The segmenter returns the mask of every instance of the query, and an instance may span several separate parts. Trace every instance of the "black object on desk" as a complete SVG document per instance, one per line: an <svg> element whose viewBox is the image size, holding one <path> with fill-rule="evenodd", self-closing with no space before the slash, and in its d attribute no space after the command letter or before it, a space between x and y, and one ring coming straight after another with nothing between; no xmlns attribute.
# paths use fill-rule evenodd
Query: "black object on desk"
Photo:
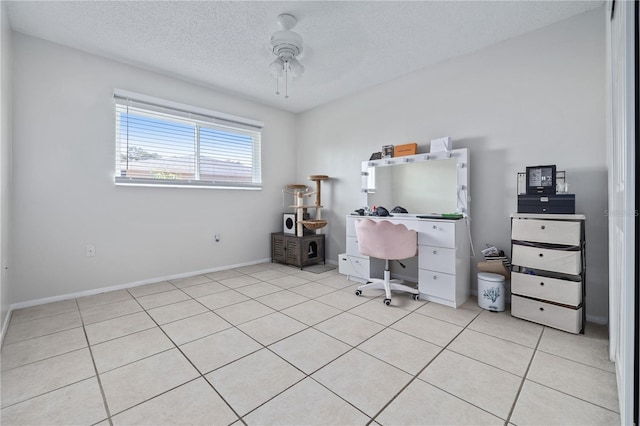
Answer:
<svg viewBox="0 0 640 426"><path fill-rule="evenodd" d="M461 219L465 216L459 213L444 213L442 214L434 214L418 215L417 218L424 219L443 219L454 220Z"/></svg>
<svg viewBox="0 0 640 426"><path fill-rule="evenodd" d="M575 194L552 194L550 195L518 195L518 213L529 213L552 214L575 214Z"/></svg>

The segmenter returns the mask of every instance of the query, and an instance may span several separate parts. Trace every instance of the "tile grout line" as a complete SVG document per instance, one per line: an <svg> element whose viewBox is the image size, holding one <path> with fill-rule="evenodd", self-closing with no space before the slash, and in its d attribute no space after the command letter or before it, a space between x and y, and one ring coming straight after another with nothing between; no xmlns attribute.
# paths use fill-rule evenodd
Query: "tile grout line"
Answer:
<svg viewBox="0 0 640 426"><path fill-rule="evenodd" d="M357 350L379 361L410 375L411 374L390 363L375 356L359 348L359 346L375 337L388 329L391 329L423 341L425 340L410 335L399 330L392 329L391 326L400 321L423 306L431 302L427 301L427 302L417 307L400 318L385 326L379 331L370 336L355 346L350 345L349 343L343 342L353 347L347 351L315 371L316 372L343 356L352 351ZM384 405L382 409L372 416L361 410L352 403L336 393L325 385L314 378L310 377L319 384L332 393L337 396L345 402L352 406L369 418L367 425L371 425L375 420L375 419L395 398L400 393L414 380L412 378L388 403ZM381 296L378 296L368 301L342 312L350 313L349 311L362 305L368 303L372 303ZM375 322L367 318L352 314L368 321ZM323 332L326 335L341 341L335 337ZM420 370L421 372L426 366ZM431 360L427 365L428 366L430 364ZM384 325L379 323L375 324ZM321 330L316 330L321 332Z"/></svg>
<svg viewBox="0 0 640 426"><path fill-rule="evenodd" d="M452 349L447 349L452 352L463 357L485 365L499 370L506 373L519 377L523 377L516 373L506 370L503 368L489 363L485 361L479 360L468 355L457 351ZM533 347L528 346L485 333L470 328L467 330L477 333L500 340L504 342L520 346L523 348L533 350L532 357L535 355L537 346L532 348ZM468 329L466 325L463 331ZM468 325L476 319L474 318ZM522 374L526 374L526 371ZM454 342L452 340L450 343Z"/></svg>
<svg viewBox="0 0 640 426"><path fill-rule="evenodd" d="M595 369L604 373L615 375L615 370L613 371L609 371L604 369L584 362L569 358L566 357L555 353L546 351L542 349L538 349L539 352L565 360L570 361L583 366Z"/></svg>
<svg viewBox="0 0 640 426"><path fill-rule="evenodd" d="M254 340L264 347L262 348L267 350L289 365L304 374L302 378L255 407L241 417L241 420L245 425L244 418L245 417L253 412L276 398L285 392L308 378L314 381L345 402L364 414L365 416L371 418L367 414L363 412L350 402L345 400L330 389L326 388L323 384L318 382L312 375L317 371L355 348L351 345L314 328L315 325L329 320L345 312L344 310L333 307L339 311L338 313L322 320L320 322L313 325L309 325L287 314L282 312L282 310L295 306L297 306L310 301L315 301L315 298L310 298L294 292L294 293L309 299L302 302L277 310L259 301L252 297L250 300L253 300L268 307L281 314L293 320L304 324L306 328L269 344L270 345L264 345L242 330L236 324L232 326L239 329L238 330ZM310 329L313 329L341 342L346 344L351 347L349 350L328 362L322 367L315 370L310 374L308 374L273 350L269 347L292 336L303 332ZM292 288L312 283L316 283L316 281L310 281L291 287ZM266 315L255 319L265 318L268 315ZM254 320L251 320L238 325L244 324ZM340 291L340 289L335 289L335 291ZM236 360L226 365L228 365L238 360ZM281 289L285 291L290 289ZM321 295L316 297L321 297L325 295ZM334 292L324 294L329 294ZM251 353L258 352L256 351Z"/></svg>
<svg viewBox="0 0 640 426"><path fill-rule="evenodd" d="M246 426L246 424L240 416L227 400L223 397L213 385L206 379L205 374L202 373L193 362L173 340L160 325L146 310L134 296L136 301L147 314L165 336L196 371L200 376L178 385L161 393L141 402L137 405L147 402L165 393L169 392L195 380L202 378L213 390L229 408L236 417ZM128 410L134 407L130 407L122 411L123 412ZM168 351L173 349L173 348L166 350Z"/></svg>
<svg viewBox="0 0 640 426"><path fill-rule="evenodd" d="M483 313L483 311L478 311L478 314L465 326L461 332L457 335L444 347L442 349L421 371L416 374L415 378L402 389L394 398L395 399L399 394L403 392L410 383L417 379L423 381L428 384L465 403L475 407L480 410L485 412L497 418L501 418L500 417L484 408L481 407L471 402L467 401L459 396L437 386L423 380L418 377L446 348L463 332L467 329L469 325ZM507 419L504 424L507 425L509 421L513 408L517 399L519 395L519 390L514 400L514 403ZM484 364L495 368L499 368L486 363L482 361L480 361L463 354L458 354L470 359ZM484 333L481 333L488 336L495 337L506 341L511 343L515 343L501 338ZM376 414L376 417L384 411L384 409L393 401L390 401L380 412ZM536 352L536 348L533 348L534 350L530 364ZM516 374L501 369L501 370L513 375ZM523 377L523 381L526 376L526 371ZM542 332L538 339L541 339ZM468 330L476 331L470 328ZM521 346L529 348L527 346L521 345ZM451 351L457 354L457 352ZM522 388L522 381L521 386Z"/></svg>
<svg viewBox="0 0 640 426"><path fill-rule="evenodd" d="M348 350L316 369L311 373L308 374L301 370L296 366L292 364L287 360L283 358L268 347L264 347L269 350L289 364L302 372L305 376L304 378L290 386L289 387L258 406L251 411L252 413L256 409L272 400L279 395L307 378L312 380L337 397L364 415L364 416L369 418L367 424L371 424L373 417L363 411L352 403L341 396L321 382L320 382L314 377L311 376L326 366L356 349L361 352L404 372L404 371L395 366L392 365L387 362L376 357L358 348L358 346L379 334L400 320L424 305L417 306L414 310L410 311L405 315L387 326L377 323L375 324L383 325L383 328L363 341L354 346L320 330L315 328L315 326L344 313L349 313L350 310L367 303L369 303L378 298L378 297L375 298L357 305L345 310L333 307L342 312L340 312L313 325L307 327L307 328L296 333L294 335L306 330L312 329L339 341L351 347ZM372 321L370 319L359 316L355 314L351 314L368 321ZM279 341L284 340L290 336L284 338L272 343L273 345ZM336 289L336 291L343 291L340 289ZM295 318L291 317L293 319L299 321ZM250 413L249 411L245 416ZM309 300L315 300L314 298ZM317 297L322 297L322 295ZM281 311L276 311L281 313Z"/></svg>
<svg viewBox="0 0 640 426"><path fill-rule="evenodd" d="M76 304L76 310L71 310L62 312L58 312L54 314L50 314L37 317L28 319L19 320L16 322L11 322L13 319L13 313L16 311L12 311L12 317L9 321L11 325L15 325L27 323L34 321L41 320L61 315L68 314L75 312L78 308ZM76 299L67 299L64 301L71 300L78 300ZM33 307L42 306L40 305L36 305ZM28 308L22 308L25 309L30 309Z"/></svg>
<svg viewBox="0 0 640 426"><path fill-rule="evenodd" d="M371 418L370 416L363 412L350 402L346 400L339 395L316 380L315 378L311 377L315 372L354 349L355 347L323 332L314 328L314 325L309 325L287 314L282 312L282 310L305 303L316 298L308 298L308 300L278 310L271 307L253 297L247 296L249 299L275 310L273 312L268 314L245 322L237 325L230 323L236 329L258 343L262 348L245 355L222 366L218 367L207 374L231 364L239 360L247 357L263 349L267 350L289 365L302 373L304 377L287 387L252 409L241 417L240 420L246 425L244 418L248 415L274 399L288 390L292 388L304 380L308 378L314 381L345 402L364 414L366 417ZM327 363L310 374L308 374L292 363L275 352L269 347L272 345L287 338L310 329L313 329L341 342L346 344L351 347L349 350L328 362ZM238 327L241 325L265 317L274 313L279 313L293 320L303 324L307 327L291 335L282 338L268 345L264 345ZM333 307L340 312L321 321L317 324L324 322L341 314L348 311ZM316 297L321 297L327 294L333 293L342 290L340 289L334 289L336 290ZM317 281L310 281L307 283L303 283L292 287L295 287L311 283L315 283ZM289 289L282 288L278 291L283 291ZM260 280L261 282L269 284L268 282ZM209 309L214 313L211 309L207 307ZM324 305L331 306L326 304Z"/></svg>
<svg viewBox="0 0 640 426"><path fill-rule="evenodd" d="M272 401L280 395L298 384L307 378L309 378L360 412L370 419L366 424L373 424L378 416L395 400L405 391L407 387L417 379L422 380L418 376L433 363L433 361L439 357L464 331L468 329L478 333L496 338L518 345L529 348L528 346L485 333L481 331L474 330L469 326L484 312L480 309L474 318L465 325L460 332L455 335L427 364L418 371L408 383L403 386L401 390L388 401L373 417L363 412L350 402L338 395L330 389L325 386L312 376L313 374L335 361L335 360L356 349L374 358L406 373L407 372L359 348L362 344L388 329L396 331L429 343L432 343L422 339L411 335L400 330L392 329L391 326L414 312L439 321L450 322L445 320L427 315L416 311L425 305L423 304L410 311L405 315L388 325L377 323L383 326L381 330L354 346L345 342L350 347L347 351L334 358L312 372L308 374L303 371L276 353L271 348L271 346L294 335L301 333L307 330L312 329L341 342L341 340L322 331L315 328L315 326L346 312L368 321L373 321L365 317L349 311L370 302L374 303L375 298L357 305L345 309L336 307L317 299L328 294L339 293L345 289L337 288L321 283L317 280L313 280L306 283L299 284L290 288L286 288L280 287L276 292L254 297L250 297L236 289L256 284L263 283L271 284L277 286L277 285L252 276L248 273L240 272L243 276L247 276L258 280L258 283L249 284L235 288L227 287L227 288L243 295L249 300L255 301L270 308L273 312L236 325L228 321L219 315L212 309L204 305L198 300L184 291L183 287L179 287L167 280L172 286L186 294L189 298L183 301L172 302L165 305L155 306L149 310L157 308L166 307L189 300L194 300L207 309L205 312L212 312L231 325L226 329L234 328L258 343L260 348L211 371L214 371L253 354L263 349L266 349L302 373L303 377L285 389L279 392L245 414L241 417L230 405L215 388L204 376L204 375L182 351L178 345L169 337L160 324L151 316L146 308L140 304L139 300L125 289L142 309L140 312L144 312L162 332L198 372L199 376L145 400L133 406L121 411L120 413L127 411L137 406L145 403L157 397L201 378L203 378L207 383L227 405L242 423L246 424L243 418L260 407ZM276 312L288 317L303 324L305 328L273 342L268 345L263 344L238 327L249 322L263 318ZM328 293L312 298L293 292L308 299L302 302L280 309L275 309L256 298L277 293L281 291L291 291L291 288L310 283L318 283L334 289ZM311 300L313 300L338 310L338 313L323 320L313 325L308 325L301 321L282 312L282 310L305 303ZM569 359L562 356L549 352L544 351L540 349L541 341L547 327L543 327L539 335L532 354L517 391L515 394L514 399L505 424L508 424L515 410L522 392L523 387L527 380L527 377L536 356L539 352L551 355L563 359ZM79 305L78 298L74 299L81 321L81 325L83 328L84 337L91 355L93 365L96 377L98 381L101 393L107 414L107 420L112 424L111 414L106 400L106 396L100 380L100 374L97 369L90 342L89 341L85 323ZM614 413L616 412L609 409L585 400L550 387L541 383L530 381L540 385L601 408ZM444 392L462 401L494 416L496 415L482 408L446 391L441 389ZM69 329L55 331L42 336L38 336L13 343L17 343L70 330L77 327L73 327ZM611 372L589 364L578 362L578 363L587 367L591 367L602 372L611 373ZM35 320L71 313L69 312L64 312L53 315L32 319ZM133 313L126 314L93 323L91 324L96 324L101 322L123 317ZM186 318L190 318L200 314L189 315L189 316L171 321L168 324L182 320ZM487 365L492 365L485 362L477 360L461 353L460 355ZM101 305L97 305L94 307L106 306L113 303L117 303L122 301L115 301ZM165 291L142 295L141 297L162 293ZM213 333L195 340L196 341L200 339L222 331L223 330ZM288 276L293 276L297 274L288 274L280 278ZM47 358L51 358L63 354L59 354ZM219 282L208 277L213 282ZM128 335L134 334L141 331L137 331ZM184 286L184 288L188 288L192 286ZM513 374L505 370L502 370L508 373ZM220 284L226 287L223 283L218 283ZM439 387L431 385L439 389ZM344 293L349 295L349 292ZM226 306L233 306L234 304ZM450 324L459 325L454 323ZM173 348L165 350L167 351ZM324 277L319 280L326 278Z"/></svg>
<svg viewBox="0 0 640 426"><path fill-rule="evenodd" d="M203 378L209 385L230 408L243 424L246 425L244 418L246 416L272 400L281 394L285 392L310 376L285 359L268 347L269 346L283 340L291 335L285 337L274 342L269 345L264 345L252 336L240 329L239 326L246 323L266 317L275 313L279 313L286 316L286 314L283 314L278 310L271 307L259 301L254 297L248 296L244 293L238 292L249 299L246 300L256 301L255 302L274 310L273 312L236 325L228 321L223 317L215 313L214 310L201 303L201 302L194 298L191 299L195 300L211 312L217 315L232 326L229 328L234 328L241 333L256 342L261 348L246 354L239 358L217 367L205 374L209 374L235 362L252 355L264 349L276 356L303 374L302 378L260 404L241 416L235 411L229 402L227 402L214 386L204 376L200 371L182 351L181 352L201 375ZM305 328L293 334L294 335L311 328L312 327L294 318L291 318L306 326ZM260 283L269 283L260 279ZM241 288L254 284L247 284L249 285L238 287ZM279 288L281 289L273 293L287 289ZM255 278L255 277L248 274L246 275ZM243 303L241 301L235 304ZM223 306L217 309L225 308ZM237 292L238 291L234 289L230 289L233 290ZM167 338L171 339L167 334ZM217 333L213 333L208 336L215 334ZM180 350L180 347L175 346ZM233 306L234 304L226 306ZM265 295L261 295L260 297ZM200 339L196 339L195 341Z"/></svg>
<svg viewBox="0 0 640 426"><path fill-rule="evenodd" d="M531 383L536 383L536 384L551 390L562 394L578 400L588 404L608 411L619 415L619 412L611 409L590 401L586 400L582 398L557 389L551 387L543 383L534 380L528 379Z"/></svg>
<svg viewBox="0 0 640 426"><path fill-rule="evenodd" d="M454 340L467 329L468 325L472 323L481 313L481 310L477 315L452 338L426 365L422 368L392 397L372 418L371 422L375 421L378 416L401 394L405 391L408 386L412 384L416 380L421 380L417 377L425 370L429 367L438 356L440 356ZM456 396L457 399L462 399ZM428 301L427 303L433 303ZM462 400L465 402L469 403L469 402Z"/></svg>
<svg viewBox="0 0 640 426"><path fill-rule="evenodd" d="M305 377L288 387L245 414L245 416L271 401L278 396L307 378L312 380L343 401L364 415L364 416L369 418L368 424L374 421L374 418L357 407L351 402L345 399L340 395L336 393L312 376L314 374L321 369L350 352L356 349L397 369L404 372L404 371L391 364L357 348L358 346L374 337L405 317L425 305L427 302L418 306L412 310L408 311L406 315L396 320L387 326L371 321L375 323L383 326L383 328L355 346L352 345L326 333L323 331L315 328L315 326L338 316L344 313L350 313L349 311L357 307L367 303L373 303L374 300L380 298L378 296L370 300L344 310L319 301L319 302L341 311L336 314L324 319L317 323L295 333L294 335L309 329L312 329L349 346L351 348L312 372L313 373L308 374L301 370L296 366L292 364L287 360L283 358L278 354L274 352L271 348L264 346L264 348L270 351L293 367L302 372L305 376ZM305 303L311 300L314 300L327 294L331 294L339 291L343 291L343 289L336 288L334 291L315 297L299 304ZM280 310L276 310L276 311L296 321L303 322L295 318L290 316ZM362 317L352 313L353 315L365 320L370 321L370 319ZM291 336L291 335L270 344L269 346L287 338ZM255 298L250 299L260 303L262 302L255 300ZM317 283L317 281L313 281L312 282ZM288 307L282 309L288 309Z"/></svg>
<svg viewBox="0 0 640 426"><path fill-rule="evenodd" d="M82 382L91 379L93 376L77 380L50 390L45 391L41 393L31 396L23 400L18 401L10 404L1 408L2 411L6 409L26 402L43 396L60 390L65 388ZM82 348L71 352L79 351L86 348Z"/></svg>
<svg viewBox="0 0 640 426"><path fill-rule="evenodd" d="M307 374L294 365L289 363L287 360L281 357L267 346L264 345L260 342L256 340L251 336L246 334L244 331L239 328L239 326L248 322L252 321L254 320L249 320L244 323L236 325L232 324L231 323L232 328L236 328L237 329L241 332L246 335L250 338L255 341L265 349L269 350L277 356L282 359L286 362L291 365L298 370L305 374L305 378L309 377L310 378L318 383L324 387L332 393L350 405L351 405L359 411L361 411L350 402L344 399L339 395L335 394L331 389L327 388L322 383L318 382L315 378L311 377L311 374ZM420 305L416 307L412 310L404 310L408 312L407 313L407 314L390 324L385 326L383 325L385 324L376 323L384 326L380 331L369 337L362 342L355 346L353 346L346 342L342 342L352 347L350 349L336 358L336 359L355 349L362 351L362 349L358 349L357 346L358 346L389 328L391 328L392 325L401 320L411 313L415 312L427 303L430 303L428 302L425 303ZM462 333L468 326L474 320L482 313L482 311L478 311L478 312L474 318L465 325L461 331L439 352L438 353L430 362L417 373L413 379L404 386L398 394L402 392L410 383L412 383L423 370L428 367L429 364L447 347L448 347L450 343L458 337L460 333ZM317 324L319 324L328 320L343 313L348 312L353 309L363 305L363 304L370 303L374 303L374 300L378 298L377 297L350 308L346 310L344 310L336 308L337 309L341 311L342 312L337 313L337 314L325 319L322 321ZM245 414L245 416L256 409L272 400L274 398L294 386L301 381L305 379L304 378L299 381L293 384L287 388L283 390L266 401L265 401L257 407L256 407L249 412ZM312 328L317 331L321 332L329 337L336 339L335 338L335 337L325 333L320 330L314 328L316 324L312 326L302 323L307 326L306 328L295 333L294 334L294 335L304 331L310 328ZM362 352L389 365L395 368L397 368L401 371L405 371L393 365L372 355L365 351ZM380 414L397 396L396 394L385 406L382 410L376 414L376 416ZM244 357L238 358L241 359L251 355L262 349L258 349L258 350L252 352L243 356ZM222 366L218 367L211 371L214 371L227 365L231 364L233 362L238 361L236 360L233 361ZM352 315L358 316L358 317L368 321L372 321L369 319L352 313ZM403 332L402 331L393 329L394 330L415 338L417 338L417 337L411 335ZM288 336L271 343L270 345L276 343L289 337L291 336ZM257 300L256 301L254 297L249 297L248 301L249 300L253 300L264 305L263 303ZM363 411L363 415L364 414L372 420L368 423L371 423L375 417L375 415L373 418L365 413ZM253 319L256 320L272 314L273 313L270 313L258 318ZM274 310L274 314L276 312L282 313L280 310ZM153 321L159 326L157 327L161 328L161 327L154 319ZM141 308L144 310L148 315L148 313L144 307ZM325 364L326 365L327 365L331 362L335 361L335 359ZM205 306L206 308L212 312L214 311ZM439 321L443 321L443 320L436 318L433 319L435 319ZM340 291L342 290L340 289L336 289L335 292ZM295 318L291 317L289 317L295 320L301 322ZM197 301L197 300L187 294L192 299ZM178 346L169 338L176 347ZM466 401L465 401L461 399L461 400L472 405L474 405ZM484 411L487 411L479 407L476 407ZM183 354L187 359L189 359L184 353ZM454 395L451 396L453 396L459 399L460 399L460 398ZM172 304L167 304L169 305L165 305L163 306L168 306ZM289 316L288 315L283 313L283 315ZM432 318L434 318L426 315L425 316ZM418 338L419 339L424 341L424 339L422 339ZM177 289L181 290L183 289L179 288ZM340 341L342 340L338 339L336 340ZM316 371L320 369L316 369L314 372ZM316 300L314 299L308 299L311 300ZM321 296L323 295L319 296L317 297L323 297ZM197 368L195 370L199 371ZM176 303L180 303L178 302L173 302ZM287 289L283 289L281 290L285 290ZM306 302L302 302L300 303L304 303ZM453 325L457 325L459 324L455 324ZM269 307L267 304L266 306ZM273 308L270 307L272 310Z"/></svg>
<svg viewBox="0 0 640 426"><path fill-rule="evenodd" d="M228 290L222 290L225 291L232 290L237 292L248 298L247 300L235 303L217 308L215 309L220 309L239 304L245 302L249 300L252 300L265 306L269 308L269 309L273 309L275 311L264 315L242 323L237 325L230 322L220 315L215 312L215 310L205 305L200 301L182 290L182 288L177 288L178 290L183 291L186 295L190 297L190 299L196 302L202 306L208 311L206 312L210 312L216 315L231 326L228 327L223 330L206 335L188 342L183 343L185 344L197 341L218 333L221 331L227 330L230 328L235 328L239 331L246 335L257 343L265 347L264 345L246 333L237 326L239 326L247 323L252 321L260 319L277 312L281 312L260 301L256 300L256 298L250 297L240 292L221 283L218 283L228 288ZM201 312L203 313L193 315L168 322L168 323L160 325L148 312L137 300L134 295L132 296L141 307L143 310L154 322L164 333L172 342L178 349L179 347L164 331L164 329L162 329L162 325L170 324L181 320L202 314L207 313L205 312ZM299 322L300 322L309 328L310 326L294 318L291 319L293 319ZM279 341L285 339L283 338L273 343L277 343ZM172 303L167 305L162 305L165 306L169 306L174 303ZM299 332L293 334L296 334L305 330L300 330ZM210 294L212 295L217 294L218 292L214 293ZM280 291L286 290L281 288L279 291ZM239 288L246 287L244 286L240 286L242 287L237 287ZM248 284L247 286L250 285L254 285L252 284ZM299 302L301 303L305 303L306 301L304 302ZM179 302L173 302L176 303L181 303ZM273 293L277 293L278 291L277 291ZM151 309L155 309L155 306L154 308ZM255 350L254 352L251 353L255 353ZM243 357L240 358L244 358L244 355ZM215 368L214 370L211 371L215 371ZM250 354L245 355L246 356ZM249 276L251 275L246 275ZM254 278L256 277L251 277ZM265 281L260 281L263 282ZM256 284L258 283L253 283ZM204 297L206 296L201 296ZM258 296L261 297L263 296ZM291 305L294 306L296 305ZM282 314L285 315L287 314ZM227 365L229 364L224 364Z"/></svg>
<svg viewBox="0 0 640 426"><path fill-rule="evenodd" d="M59 353L47 356L43 358L38 359L8 368L0 371L3 374L12 370L37 363L42 361L49 360L58 356L65 355L85 348L83 347L80 348L72 349ZM79 326L42 336L40 336L29 339L23 341L17 342L14 344L25 342L43 337L49 336L53 334L65 332L81 328L83 326L79 324ZM15 343L8 344L12 345Z"/></svg>
<svg viewBox="0 0 640 426"><path fill-rule="evenodd" d="M130 289L123 289L129 294L132 299L136 301L136 303L140 306L142 310L106 319L89 324L85 324L82 314L82 310L80 308L77 298L69 300L73 300L76 308L76 310L72 311L57 313L58 314L48 315L43 317L35 318L31 320L21 321L21 323L46 318L50 318L55 316L67 314L77 312L80 319L81 324L79 326L61 330L53 331L55 332L48 333L42 336L37 336L22 340L11 343L10 344L23 342L37 338L46 336L66 331L73 329L82 327L84 337L87 344L87 348L89 351L92 359L92 363L94 368L94 372L96 373L96 380L98 381L103 401L107 414L107 419L112 426L111 415L106 399L100 378L100 374L97 370L94 357L85 327L88 325L95 324L113 319L120 318L133 314L140 312L144 312L148 316L149 316L156 326L161 329L165 335L164 331L160 325L151 317L146 309L141 305L136 296L135 296L128 291ZM89 307L88 309L99 308L120 302L125 302L131 299L126 299L124 300L119 300L93 306ZM182 354L193 365L190 360L180 349L175 343L174 341L167 336L172 343ZM164 291L160 291L155 293L146 294L138 297L150 296L148 295L158 294L173 290L168 290ZM190 381L184 383L166 391L160 394L163 394L167 392L183 385L197 379L197 378ZM39 396L52 392L53 390L42 394L36 395L32 397L27 399L28 400L32 399ZM68 384L58 389L60 389L76 383L79 383L80 381ZM177 287L173 284L168 281L166 281L178 290L183 290ZM136 406L148 401L153 398L143 401L141 403L134 405ZM241 417L231 408L234 413L237 417L241 419ZM44 359L52 358L61 355L65 355L64 354L60 354L50 357ZM245 333L236 326L231 324L232 327L237 328L241 332ZM140 360L136 360L124 365L128 365ZM175 303L180 303L178 302L173 302L164 306L168 306ZM264 348L267 348L259 342L255 341ZM190 298L197 301L196 299L187 294ZM134 407L130 407L122 411L123 412ZM172 349L167 349L167 350L159 352L160 353L165 352ZM140 359L145 359L154 355L150 355L150 356L142 358ZM209 311L213 312L211 309L205 306ZM224 400L224 398L218 393L219 396ZM74 351L68 351L67 354ZM131 333L127 335L135 334L136 333ZM247 336L254 340L251 336ZM207 382L211 387L211 385L207 380ZM196 367L196 371L200 372L199 371ZM216 391L214 387L214 392L215 390L217 394L217 389ZM154 398L159 396L157 394ZM310 329L310 326L306 327ZM79 351L84 348L80 348ZM203 377L202 373L200 376ZM16 404L11 404L11 406L14 405ZM230 288L232 290L236 290L231 288ZM252 300L254 298L249 298ZM37 361L42 361L41 359ZM251 353L255 353L255 351ZM123 366L119 366L118 368ZM260 303L259 301L256 302ZM115 339L109 339L114 340ZM5 407L6 408L10 406Z"/></svg>
<svg viewBox="0 0 640 426"><path fill-rule="evenodd" d="M310 281L303 283L287 288L280 287L275 284L265 281L259 278L254 277L247 273L242 273L246 276L255 279L259 280L259 282L240 286L234 288L230 287L219 281L213 280L211 278L211 282L216 282L221 285L228 289L222 291L233 291L240 294L249 299L233 303L213 309L207 306L196 298L192 296L183 290L183 287L178 287L170 281L165 281L170 284L177 290L181 291L191 299L197 302L204 307L210 311L214 313L215 310L224 308L242 303L248 300L253 300L277 312L280 312L280 310L275 309L268 305L256 299L259 297L265 296L270 294L274 294L285 290L289 291L293 288L312 283L316 283L318 281ZM279 290L263 295L257 297L253 297L245 294L238 290L238 289L261 283L271 284L279 287ZM137 302L146 313L150 316L152 316L148 313L147 309L138 302L138 297L143 297L158 294L164 293L169 291L173 291L173 289L169 290L162 290L155 293L152 293L139 296L135 296L129 292L129 293ZM327 294L329 294L343 290L341 289L331 287L335 290L328 293L313 298L294 292L292 292L296 294L307 298L308 300L289 306L290 307L298 305L306 302L310 300L314 300ZM153 308L149 308L149 310L164 307L169 306L176 303L180 303L182 301L175 302L169 303L165 305L154 306ZM220 292L215 292L210 294L199 297L204 297L212 295L219 293ZM265 316L270 314L267 314L262 316L254 319L258 319ZM230 277L233 278L242 278L240 277ZM206 282L201 284L207 284ZM193 284L196 285L201 285L199 284ZM190 286L184 286L187 287L192 287ZM187 301L188 299L182 300ZM125 314L125 316L130 314ZM216 315L221 316L217 314Z"/></svg>
<svg viewBox="0 0 640 426"><path fill-rule="evenodd" d="M47 318L51 318L60 315L69 314L77 311L81 319L81 324L76 326L55 331L43 335L31 337L26 339L20 340L13 342L6 343L5 346L20 343L39 338L44 337L78 328L83 327L90 326L104 322L109 321L143 312L153 319L153 317L149 314L148 310L166 307L170 306L174 304L188 301L190 299L186 299L182 301L173 302L165 305L156 306L148 309L143 307L138 301L138 298L129 293L131 299L126 299L114 301L98 305L92 306L86 309L102 308L113 304L125 302L135 300L137 304L141 307L140 311L131 312L90 323L85 323L82 317L82 309L78 309L75 311L70 311L33 319L34 320L23 321L19 323L25 323L30 321L42 319ZM202 306L209 312L211 312L217 315L224 320L228 322L228 321L219 315L215 313L215 310L205 305L197 299L187 293L184 293L192 300L198 303ZM144 330L140 330L127 334L109 339L102 342L96 344L103 343L143 331L148 330L146 329ZM168 324L199 315L206 312L202 312L197 314L191 315L168 322L162 325ZM259 303L268 307L276 312L281 312L281 310L277 310L266 304L254 298L249 298L246 300L254 300ZM307 298L308 300L303 301L287 307L282 309L287 309L291 307L299 305L315 299ZM166 290L164 291L160 291L156 293L146 294L138 297L143 297L158 294L174 290ZM245 301L238 302L216 308L217 309L225 308L231 306L244 302ZM222 291L235 291L241 294L246 297L249 297L233 288L227 287L227 290ZM274 294L288 289L280 288L280 290L269 294ZM262 317L266 316L272 314L272 312L263 316L254 319L264 318ZM209 296L217 293L212 293L201 297ZM300 321L298 319L288 316L296 321ZM318 301L319 302L331 307L331 305ZM178 290L182 290L182 288L175 288ZM340 289L336 289L336 291L341 291ZM231 326L235 326L233 324L229 323ZM282 315L288 315L284 313ZM123 289L126 291L128 289Z"/></svg>
<svg viewBox="0 0 640 426"><path fill-rule="evenodd" d="M312 375L325 366L355 349L355 347L323 332L314 328L314 325L309 325L285 314L280 311L276 310L276 312L280 313L307 326L306 328L276 341L267 346L263 345L263 349L267 350L300 372L305 376L302 378L255 407L244 415L242 419L244 424L244 417L248 415L276 398L280 395L307 379L311 379L312 380L343 401L370 419L371 417L353 404L334 392L316 379ZM270 346L292 336L303 332L310 329L320 332L349 346L350 346L350 349L318 368L311 373L307 373L274 351ZM342 311L337 314L323 320L316 324L316 325L335 317L345 312L337 308L336 309Z"/></svg>
<svg viewBox="0 0 640 426"><path fill-rule="evenodd" d="M533 363L533 361L538 351L538 348L542 339L546 326L543 327L538 337L536 345L530 359L527 367L524 373L519 387L514 398L513 402L507 417L505 421L505 425L509 423L519 399L522 389L527 379L527 377Z"/></svg>
<svg viewBox="0 0 640 426"><path fill-rule="evenodd" d="M48 333L41 335L31 337L21 340L19 340L11 342L7 342L3 345L2 349L4 349L4 347L18 343L22 343L31 340L52 335L58 333L71 330L80 327L80 325L75 325L77 326L71 326L71 327L58 330Z"/></svg>
<svg viewBox="0 0 640 426"><path fill-rule="evenodd" d="M108 421L110 426L113 426L113 424L110 411L106 397L101 380L96 364L92 349L88 337L85 327L84 322L77 299L75 299L76 304L81 321L83 333L85 338L90 355L95 374L99 387L102 399L106 412Z"/></svg>

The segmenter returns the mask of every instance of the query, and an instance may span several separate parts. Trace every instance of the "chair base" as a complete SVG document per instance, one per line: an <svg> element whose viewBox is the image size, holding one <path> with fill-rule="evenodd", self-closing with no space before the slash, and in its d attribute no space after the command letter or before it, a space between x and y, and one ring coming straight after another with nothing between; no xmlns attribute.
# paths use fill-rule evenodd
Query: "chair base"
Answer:
<svg viewBox="0 0 640 426"><path fill-rule="evenodd" d="M358 287L356 291L356 295L360 295L363 290L370 289L384 290L386 298L385 300L385 304L389 305L391 298L391 291L404 291L413 294L415 299L417 300L419 294L418 290L403 284L404 280L394 279L390 279L390 271L386 270L384 272L384 279L373 279L369 282ZM386 303L388 299L389 303Z"/></svg>

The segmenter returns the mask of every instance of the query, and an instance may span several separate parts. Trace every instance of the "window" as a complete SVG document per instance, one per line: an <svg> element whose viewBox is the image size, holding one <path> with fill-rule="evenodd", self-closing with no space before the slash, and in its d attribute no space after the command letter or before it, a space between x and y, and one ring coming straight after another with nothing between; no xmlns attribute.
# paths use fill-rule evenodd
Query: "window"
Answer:
<svg viewBox="0 0 640 426"><path fill-rule="evenodd" d="M116 119L115 150L115 180L116 184L260 189L262 184L261 171L261 131L263 124L255 121L123 91L116 91L114 95Z"/></svg>

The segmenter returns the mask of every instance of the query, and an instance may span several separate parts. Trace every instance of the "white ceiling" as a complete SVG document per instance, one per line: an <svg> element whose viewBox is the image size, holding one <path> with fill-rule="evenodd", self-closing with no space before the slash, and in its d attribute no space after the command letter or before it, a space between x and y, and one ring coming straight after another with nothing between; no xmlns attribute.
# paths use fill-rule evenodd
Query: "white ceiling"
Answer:
<svg viewBox="0 0 640 426"><path fill-rule="evenodd" d="M511 1L295 1L43 1L6 1L10 25L16 31L170 75L292 112L300 112L434 64L554 23L601 6L604 1ZM270 34L280 29L275 18L284 12L296 15L299 24L293 29L303 37L305 45L300 61L306 68L305 74L293 82L289 100L275 94L275 81L269 73L269 65L273 58L269 43Z"/></svg>

